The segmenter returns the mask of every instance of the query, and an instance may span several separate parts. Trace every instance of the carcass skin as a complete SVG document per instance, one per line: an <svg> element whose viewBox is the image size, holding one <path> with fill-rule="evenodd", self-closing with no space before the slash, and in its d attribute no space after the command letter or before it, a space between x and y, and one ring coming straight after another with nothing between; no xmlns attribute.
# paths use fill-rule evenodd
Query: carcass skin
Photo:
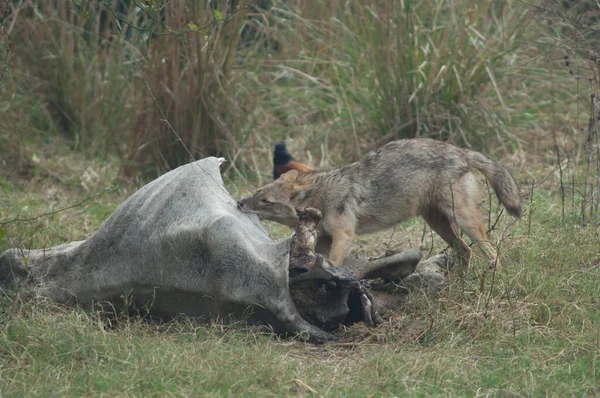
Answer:
<svg viewBox="0 0 600 398"><path fill-rule="evenodd" d="M122 203L90 239L41 250L9 250L0 257L0 286L17 285L22 295L41 296L60 303L80 304L85 306L104 301L118 303L124 295L131 295L138 304L148 306L152 313L169 317L181 314L192 316L248 314L247 307L252 306L256 317L288 332L313 341L331 341L336 337L304 321L292 300L289 288L289 239L273 242L255 215L242 212L224 188L219 168L222 159L210 157L180 167L147 184Z"/></svg>

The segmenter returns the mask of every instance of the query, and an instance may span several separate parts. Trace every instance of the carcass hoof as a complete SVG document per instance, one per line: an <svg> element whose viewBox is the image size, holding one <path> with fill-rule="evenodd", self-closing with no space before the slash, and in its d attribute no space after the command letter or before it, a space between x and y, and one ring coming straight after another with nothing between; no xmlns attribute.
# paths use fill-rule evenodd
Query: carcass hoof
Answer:
<svg viewBox="0 0 600 398"><path fill-rule="evenodd" d="M402 280L402 284L409 290L421 290L429 292L435 292L439 291L445 286L446 280L445 274L453 265L451 258L445 254L439 254L420 262L417 267L414 273L403 279Z"/></svg>

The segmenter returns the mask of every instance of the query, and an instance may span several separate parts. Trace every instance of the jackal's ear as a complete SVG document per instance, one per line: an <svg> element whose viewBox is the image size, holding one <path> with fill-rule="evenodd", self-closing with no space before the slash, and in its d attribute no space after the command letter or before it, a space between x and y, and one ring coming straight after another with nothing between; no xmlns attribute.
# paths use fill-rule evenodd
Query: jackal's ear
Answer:
<svg viewBox="0 0 600 398"><path fill-rule="evenodd" d="M280 177L280 180L291 183L295 182L298 176L298 171L294 169L287 172Z"/></svg>
<svg viewBox="0 0 600 398"><path fill-rule="evenodd" d="M313 185L297 185L293 187L291 198L295 198L301 201L305 199L308 194L309 194L313 187Z"/></svg>

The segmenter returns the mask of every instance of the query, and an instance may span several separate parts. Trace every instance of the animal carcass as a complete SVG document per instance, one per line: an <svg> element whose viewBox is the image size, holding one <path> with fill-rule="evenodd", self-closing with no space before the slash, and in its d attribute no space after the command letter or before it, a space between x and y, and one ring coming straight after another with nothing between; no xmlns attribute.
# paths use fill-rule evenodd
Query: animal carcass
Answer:
<svg viewBox="0 0 600 398"><path fill-rule="evenodd" d="M294 247L311 246L298 233L291 239L274 242L261 225L258 216L241 211L224 187L219 168L222 159L210 157L180 167L147 184L122 203L93 236L85 240L39 250L8 249L0 258L0 286L18 286L21 296L40 296L61 303L89 306L98 302L121 303L124 293L159 317L171 317L183 314L194 317L209 315L226 316L230 315L247 316L251 307L252 318L315 341L335 340L334 336L314 325L333 330L341 323L362 319L371 323L377 320L371 297L351 273L329 266L309 250L290 262L290 241ZM314 324L307 322L299 311L299 307ZM290 292L290 281L293 287L296 306ZM301 222L296 231L307 226Z"/></svg>

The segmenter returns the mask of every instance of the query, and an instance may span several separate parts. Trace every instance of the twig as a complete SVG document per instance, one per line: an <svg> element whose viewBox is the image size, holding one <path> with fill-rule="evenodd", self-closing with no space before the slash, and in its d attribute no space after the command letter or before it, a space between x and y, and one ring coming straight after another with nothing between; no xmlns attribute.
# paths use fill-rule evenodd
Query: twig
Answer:
<svg viewBox="0 0 600 398"><path fill-rule="evenodd" d="M533 198L534 194L535 179L533 179L532 182L530 192L529 202L528 221L528 235L532 234L531 233L531 226L532 216L535 210L534 206L534 202Z"/></svg>
<svg viewBox="0 0 600 398"><path fill-rule="evenodd" d="M503 208L501 208L496 219L489 229L486 232L486 234L489 234L494 231L505 209Z"/></svg>
<svg viewBox="0 0 600 398"><path fill-rule="evenodd" d="M484 317L487 317L488 310L494 286L495 286L495 279L497 268L498 259L499 259L503 242L506 234L511 227L516 224L519 219L515 218L504 230L497 245L497 254L495 262L493 267L492 274L492 279L489 292L484 308ZM483 276L485 278L485 270Z"/></svg>
<svg viewBox="0 0 600 398"><path fill-rule="evenodd" d="M34 217L28 218L15 218L4 222L0 222L0 226L4 227L5 226L17 222L29 222L37 220L43 217L56 214L79 206L86 202L90 201L112 190L112 187L107 187L101 192L97 194L87 198L75 204L56 210L38 215Z"/></svg>
<svg viewBox="0 0 600 398"><path fill-rule="evenodd" d="M563 179L563 173L561 161L560 147L559 147L556 129L558 122L556 119L555 100L555 95L554 80L552 77L552 86L551 90L552 94L552 109L553 127L552 131L553 137L557 160L557 164L559 171L559 180L561 196L561 208L562 220L564 220L565 214L564 204L565 200L565 195Z"/></svg>
<svg viewBox="0 0 600 398"><path fill-rule="evenodd" d="M488 195L488 203L489 205L487 210L488 216L488 229L489 229L491 225L491 221L492 201L492 194L490 190L489 184L486 178L485 183Z"/></svg>
<svg viewBox="0 0 600 398"><path fill-rule="evenodd" d="M590 168L592 161L593 152L589 150L586 160L586 168L585 172L584 181L583 198L581 206L582 220L582 225L586 225L586 211L588 187L588 181L590 172ZM595 129L596 119L594 102L595 100L595 95L593 92L590 96L590 113L588 121L587 142L589 148L593 143ZM590 187L590 193L593 197L592 187ZM590 214L590 220L593 215Z"/></svg>

